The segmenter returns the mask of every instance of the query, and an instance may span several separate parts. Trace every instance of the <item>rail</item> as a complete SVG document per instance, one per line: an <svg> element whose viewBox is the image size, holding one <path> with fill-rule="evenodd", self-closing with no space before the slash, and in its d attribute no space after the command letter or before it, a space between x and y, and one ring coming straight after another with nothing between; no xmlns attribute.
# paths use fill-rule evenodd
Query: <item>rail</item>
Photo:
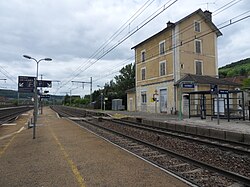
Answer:
<svg viewBox="0 0 250 187"><path fill-rule="evenodd" d="M13 121L14 119L23 113L27 112L28 111L33 109L33 106L23 106L19 107L13 107L1 108L0 111L0 125Z"/></svg>

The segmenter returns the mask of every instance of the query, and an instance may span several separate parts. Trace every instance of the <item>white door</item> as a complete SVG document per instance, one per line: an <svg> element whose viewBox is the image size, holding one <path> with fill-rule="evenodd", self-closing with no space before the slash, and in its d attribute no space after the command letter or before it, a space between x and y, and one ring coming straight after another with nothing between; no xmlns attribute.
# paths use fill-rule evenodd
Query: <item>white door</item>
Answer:
<svg viewBox="0 0 250 187"><path fill-rule="evenodd" d="M185 115L189 115L189 95L183 95L183 114Z"/></svg>
<svg viewBox="0 0 250 187"><path fill-rule="evenodd" d="M163 89L161 90L160 91L160 112L167 112L167 89Z"/></svg>
<svg viewBox="0 0 250 187"><path fill-rule="evenodd" d="M129 101L129 111L132 111L133 109L133 98L130 98Z"/></svg>

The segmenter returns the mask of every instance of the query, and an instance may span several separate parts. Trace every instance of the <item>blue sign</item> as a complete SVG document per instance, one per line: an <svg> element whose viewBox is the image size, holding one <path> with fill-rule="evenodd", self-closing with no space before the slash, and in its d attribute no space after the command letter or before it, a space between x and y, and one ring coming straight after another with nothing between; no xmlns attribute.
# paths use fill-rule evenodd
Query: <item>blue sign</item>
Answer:
<svg viewBox="0 0 250 187"><path fill-rule="evenodd" d="M183 83L182 86L182 88L194 88L194 83Z"/></svg>
<svg viewBox="0 0 250 187"><path fill-rule="evenodd" d="M230 92L227 90L219 90L219 94L228 94Z"/></svg>
<svg viewBox="0 0 250 187"><path fill-rule="evenodd" d="M50 95L41 95L40 98L50 98Z"/></svg>

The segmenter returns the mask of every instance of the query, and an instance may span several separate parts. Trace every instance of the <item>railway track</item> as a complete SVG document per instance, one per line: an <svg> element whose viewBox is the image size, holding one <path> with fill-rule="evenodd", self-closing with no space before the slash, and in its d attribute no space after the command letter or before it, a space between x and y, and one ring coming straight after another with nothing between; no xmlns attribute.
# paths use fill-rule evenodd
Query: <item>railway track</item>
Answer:
<svg viewBox="0 0 250 187"><path fill-rule="evenodd" d="M224 150L231 151L236 153L245 155L250 157L250 145L245 143L228 141L223 140L219 139L204 137L205 136L191 135L186 133L182 133L168 130L161 128L151 127L147 125L142 125L144 124L129 121L122 119L105 119L103 120L115 122L114 123L126 125L134 128L143 129L147 131L159 134L173 137L182 139L183 140L198 142L210 146L214 147L218 147Z"/></svg>
<svg viewBox="0 0 250 187"><path fill-rule="evenodd" d="M180 137L175 137L168 135L163 132L137 126L122 122L110 120L98 117L86 117L85 113L85 119L77 120L78 124L102 136L120 146L158 166L190 182L195 186L248 186L250 183L250 162L249 155L245 155L243 152L247 154L249 153L247 149L241 149L244 151L240 153L241 148L235 151L233 147L229 148L223 148L223 144L216 146L216 144L210 145L199 140ZM66 115L76 117L73 110L69 110L63 114Z"/></svg>
<svg viewBox="0 0 250 187"><path fill-rule="evenodd" d="M14 120L20 115L21 115L21 114L33 109L33 106L20 106L22 107L17 107L1 108L0 111L0 125L5 124L3 123L8 123Z"/></svg>

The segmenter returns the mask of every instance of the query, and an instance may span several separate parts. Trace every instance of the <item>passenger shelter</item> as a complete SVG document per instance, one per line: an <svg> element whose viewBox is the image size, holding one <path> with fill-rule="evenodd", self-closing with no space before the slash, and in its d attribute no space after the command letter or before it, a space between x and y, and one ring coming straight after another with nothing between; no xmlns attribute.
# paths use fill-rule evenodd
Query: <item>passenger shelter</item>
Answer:
<svg viewBox="0 0 250 187"><path fill-rule="evenodd" d="M244 93L239 88L240 84L209 76L203 75L198 75L188 74L174 84L178 93L179 101L179 111L181 111L181 114L188 115L189 118L194 117L200 117L205 120L206 116L211 116L212 118L217 117L219 111L220 118L224 118L229 120L232 119L241 119L245 120L244 105Z"/></svg>

